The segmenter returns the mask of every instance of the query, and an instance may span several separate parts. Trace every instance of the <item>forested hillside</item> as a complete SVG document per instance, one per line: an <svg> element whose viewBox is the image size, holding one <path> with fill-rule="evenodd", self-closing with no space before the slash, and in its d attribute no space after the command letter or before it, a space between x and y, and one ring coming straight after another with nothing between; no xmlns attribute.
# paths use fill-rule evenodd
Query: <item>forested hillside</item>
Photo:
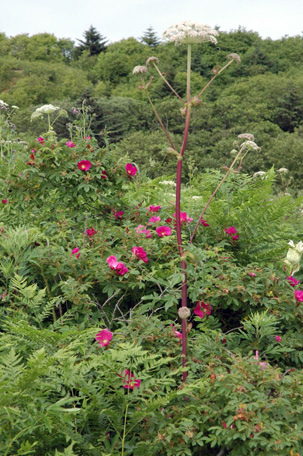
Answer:
<svg viewBox="0 0 303 456"><path fill-rule="evenodd" d="M32 112L41 104L53 103L67 110L69 118L63 120L57 130L61 137L68 137L66 125L75 118L73 107L80 107L84 98L93 109L95 130L100 132L100 144L104 138L117 145L115 152L118 156L131 152L134 161L151 177L155 177L165 167L166 174L174 170L166 159L166 139L156 121L144 92L137 89L141 81L131 73L135 65L144 65L147 57L156 56L159 60L159 67L180 95L184 95L186 80L185 48L161 42L151 28L140 39L130 38L106 45L106 39L91 27L77 43L65 38L58 38L51 34L21 35L10 37L0 34L0 100L20 108L13 118L20 138L25 139L28 133L39 133L40 123L30 123L29 119ZM238 53L242 61L217 78L216 84L203 94L202 103L194 110L186 166L187 172L193 169L217 168L229 164L231 145L234 137L245 130L251 132L263 149L254 158L243 163L244 172L253 172L269 169L272 165L289 169L293 187L301 188L300 181L303 170L301 162L303 146L303 36L285 37L279 40L263 39L256 33L241 28L228 33L220 31L217 47L208 42L204 47L193 46L192 81L193 89L198 91L226 62L226 56L231 53ZM181 138L183 121L175 108L183 106L153 70L149 70L154 79L149 90L154 103L165 124L173 135L177 145Z"/></svg>

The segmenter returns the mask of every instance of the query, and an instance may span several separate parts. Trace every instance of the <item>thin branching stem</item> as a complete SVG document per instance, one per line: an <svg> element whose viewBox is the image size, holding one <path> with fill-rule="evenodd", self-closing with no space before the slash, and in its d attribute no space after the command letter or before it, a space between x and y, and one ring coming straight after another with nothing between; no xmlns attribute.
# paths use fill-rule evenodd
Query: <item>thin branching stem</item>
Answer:
<svg viewBox="0 0 303 456"><path fill-rule="evenodd" d="M208 201L200 215L190 238L189 244L191 244L193 240L196 233L198 227L203 217L203 216L214 197L228 176L232 170L234 166L242 152L242 148L241 148L235 158L231 165L222 179L219 183L214 191L210 197Z"/></svg>
<svg viewBox="0 0 303 456"><path fill-rule="evenodd" d="M165 127L163 122L154 105L151 99L147 89L145 89L146 94L149 102L158 121L168 140L171 146L175 151L176 149L174 145L166 128Z"/></svg>
<svg viewBox="0 0 303 456"><path fill-rule="evenodd" d="M185 103L185 101L175 90L169 83L162 73L161 72L158 67L155 63L156 62L152 62L154 66L161 78L174 94L184 103Z"/></svg>

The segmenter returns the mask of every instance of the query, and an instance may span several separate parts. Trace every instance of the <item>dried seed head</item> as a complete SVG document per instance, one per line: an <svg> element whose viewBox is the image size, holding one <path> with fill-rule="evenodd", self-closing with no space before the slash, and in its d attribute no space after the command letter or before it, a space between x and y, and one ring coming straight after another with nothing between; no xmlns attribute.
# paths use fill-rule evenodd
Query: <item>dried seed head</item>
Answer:
<svg viewBox="0 0 303 456"><path fill-rule="evenodd" d="M255 139L253 135L249 133L245 133L238 135L238 138L245 139L246 139L250 141L254 141L254 139Z"/></svg>
<svg viewBox="0 0 303 456"><path fill-rule="evenodd" d="M146 62L146 67L152 62L159 63L159 59L153 56L152 56L148 58Z"/></svg>
<svg viewBox="0 0 303 456"><path fill-rule="evenodd" d="M239 62L240 64L241 60L238 54L234 53L232 53L228 55L227 58L227 59L231 60L235 60L238 64Z"/></svg>
<svg viewBox="0 0 303 456"><path fill-rule="evenodd" d="M178 314L181 319L185 319L189 317L191 313L189 309L190 308L185 307L181 307L180 309L179 307Z"/></svg>
<svg viewBox="0 0 303 456"><path fill-rule="evenodd" d="M147 68L146 66L138 65L140 66L135 66L132 73L135 74L140 74L145 73L147 72Z"/></svg>

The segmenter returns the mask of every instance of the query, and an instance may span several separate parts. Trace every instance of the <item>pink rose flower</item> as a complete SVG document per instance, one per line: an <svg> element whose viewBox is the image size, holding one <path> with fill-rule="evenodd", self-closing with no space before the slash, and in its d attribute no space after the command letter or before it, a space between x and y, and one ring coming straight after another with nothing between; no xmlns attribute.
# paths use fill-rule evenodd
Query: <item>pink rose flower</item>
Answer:
<svg viewBox="0 0 303 456"><path fill-rule="evenodd" d="M117 220L121 220L123 219L124 211L117 211L113 210L113 214L116 219Z"/></svg>
<svg viewBox="0 0 303 456"><path fill-rule="evenodd" d="M125 166L126 171L128 175L132 176L136 175L138 171L136 167L137 166L132 165L131 163L127 163Z"/></svg>
<svg viewBox="0 0 303 456"><path fill-rule="evenodd" d="M101 174L101 178L103 179L107 179L108 177L108 175L106 171L104 169Z"/></svg>
<svg viewBox="0 0 303 456"><path fill-rule="evenodd" d="M160 226L156 228L156 233L157 233L159 237L168 236L170 236L172 232L171 228L167 226Z"/></svg>
<svg viewBox="0 0 303 456"><path fill-rule="evenodd" d="M296 280L293 276L289 276L286 278L289 284L293 287L294 287L300 283L300 281Z"/></svg>
<svg viewBox="0 0 303 456"><path fill-rule="evenodd" d="M296 290L295 293L295 299L299 302L303 302L303 291L301 290Z"/></svg>
<svg viewBox="0 0 303 456"><path fill-rule="evenodd" d="M113 334L107 329L103 329L105 330L101 330L95 337L95 340L103 347L108 346L111 340L112 340Z"/></svg>
<svg viewBox="0 0 303 456"><path fill-rule="evenodd" d="M74 143L70 140L66 142L65 145L66 145L70 148L76 147L76 144Z"/></svg>
<svg viewBox="0 0 303 456"><path fill-rule="evenodd" d="M209 225L209 224L206 220L202 219L201 218L201 223L204 227L208 227Z"/></svg>
<svg viewBox="0 0 303 456"><path fill-rule="evenodd" d="M159 204L158 206L150 205L149 207L149 211L152 212L158 212L161 208L161 207Z"/></svg>
<svg viewBox="0 0 303 456"><path fill-rule="evenodd" d="M3 199L2 202L3 204L7 204L8 202L8 200L7 199Z"/></svg>
<svg viewBox="0 0 303 456"><path fill-rule="evenodd" d="M277 335L276 337L275 335L275 339L277 342L281 342L282 339L281 336Z"/></svg>
<svg viewBox="0 0 303 456"><path fill-rule="evenodd" d="M186 212L180 212L180 222L183 223L190 223L193 219L188 216ZM176 212L174 215L175 219L176 217Z"/></svg>
<svg viewBox="0 0 303 456"><path fill-rule="evenodd" d="M251 277L256 277L256 274L254 272L250 272L247 274Z"/></svg>
<svg viewBox="0 0 303 456"><path fill-rule="evenodd" d="M73 249L71 255L72 256L76 254L76 257L78 260L81 254L79 251L80 250L79 247L77 247Z"/></svg>
<svg viewBox="0 0 303 456"><path fill-rule="evenodd" d="M147 254L141 246L137 247L135 245L132 249L132 253L139 259L146 263L148 263L148 261Z"/></svg>
<svg viewBox="0 0 303 456"><path fill-rule="evenodd" d="M176 330L173 324L171 324L173 334L181 340L182 340L182 333Z"/></svg>
<svg viewBox="0 0 303 456"><path fill-rule="evenodd" d="M235 227L234 226L230 226L232 227L226 228L224 230L225 232L230 235L236 235L237 233L237 231Z"/></svg>
<svg viewBox="0 0 303 456"><path fill-rule="evenodd" d="M135 388L133 387L139 388L141 383L141 381L140 379L136 379L134 378L134 374L129 371L130 370L126 370L124 371L123 380L123 387L127 389L133 390Z"/></svg>
<svg viewBox="0 0 303 456"><path fill-rule="evenodd" d="M152 235L151 231L146 229L146 227L142 225L137 225L139 226L135 228L135 229L138 235L139 234L145 234L147 239L152 237Z"/></svg>
<svg viewBox="0 0 303 456"><path fill-rule="evenodd" d="M79 170L83 171L87 171L91 168L92 164L89 160L83 160L77 163Z"/></svg>
<svg viewBox="0 0 303 456"><path fill-rule="evenodd" d="M97 235L98 230L97 232L94 228L91 228L87 230L86 233L89 237L93 237L96 233Z"/></svg>
<svg viewBox="0 0 303 456"><path fill-rule="evenodd" d="M123 276L124 275L129 271L125 264L121 262L118 262L116 257L115 256L111 256L106 259L106 260L110 268L110 269L115 270L117 275Z"/></svg>
<svg viewBox="0 0 303 456"><path fill-rule="evenodd" d="M38 137L38 142L42 145L44 145L45 141L46 140L42 137Z"/></svg>
<svg viewBox="0 0 303 456"><path fill-rule="evenodd" d="M197 302L197 304L194 310L194 314L203 319L206 315L210 315L211 313L211 305L208 303L205 304L204 301L200 301L202 302Z"/></svg>
<svg viewBox="0 0 303 456"><path fill-rule="evenodd" d="M149 220L148 224L149 223L156 223L162 220L161 219L159 216L152 216Z"/></svg>

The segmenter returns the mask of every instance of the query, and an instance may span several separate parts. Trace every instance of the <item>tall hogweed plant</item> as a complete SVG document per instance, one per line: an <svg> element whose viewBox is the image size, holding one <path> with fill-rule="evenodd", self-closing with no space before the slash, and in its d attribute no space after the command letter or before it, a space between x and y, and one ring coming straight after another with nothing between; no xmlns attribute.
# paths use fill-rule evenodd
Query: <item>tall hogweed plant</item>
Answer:
<svg viewBox="0 0 303 456"><path fill-rule="evenodd" d="M187 320L191 313L188 307L187 276L187 258L191 256L187 246L183 243L182 236L182 225L186 219L187 215L181 211L181 191L183 160L185 155L190 127L191 116L193 109L201 104L203 95L207 89L214 81L218 77L234 62L240 63L240 57L235 52L227 56L228 62L221 68L217 67L213 70L214 75L200 91L196 94L192 94L191 89L191 66L192 44L202 44L206 42L217 44L218 31L211 28L207 25L202 25L189 21L171 26L163 34L164 39L177 45L187 45L187 73L186 98L181 97L166 78L159 67L159 60L155 57L148 58L145 65L137 66L133 69L133 74L138 75L141 79L142 84L138 88L144 90L156 117L169 143L168 153L173 155L177 158L176 181L176 210L175 214L176 222L176 226L177 248L183 277L181 289L181 306L177 312L182 322L182 342L183 366L185 369L187 354ZM155 107L149 93L149 88L153 81L153 75L147 80L148 72L150 67L154 68L159 76L179 100L181 105L180 112L184 120L184 128L181 148L177 149L172 139L170 134ZM196 231L203 220L203 216L206 210L216 193L236 164L240 166L242 161L249 150L255 150L259 149L254 140L253 134L243 134L239 136L243 141L239 148L233 161L223 178L212 195L197 221L189 240L188 245L192 243L194 239ZM188 376L186 369L183 373L183 382Z"/></svg>

